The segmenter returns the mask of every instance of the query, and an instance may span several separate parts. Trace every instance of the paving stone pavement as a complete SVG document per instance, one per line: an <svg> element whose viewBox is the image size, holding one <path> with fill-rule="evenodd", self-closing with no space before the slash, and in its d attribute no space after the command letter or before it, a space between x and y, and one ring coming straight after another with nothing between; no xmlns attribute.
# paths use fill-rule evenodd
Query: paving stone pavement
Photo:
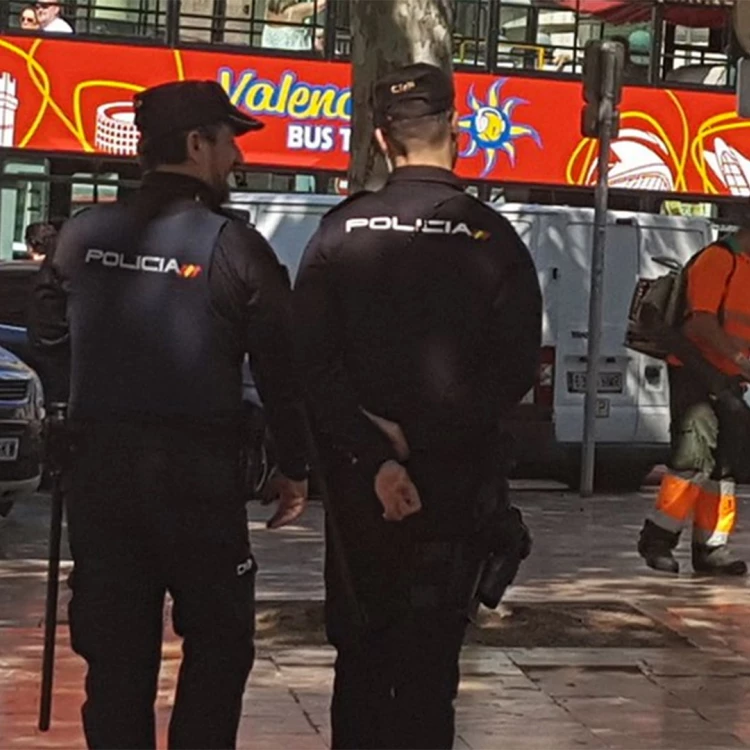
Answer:
<svg viewBox="0 0 750 750"><path fill-rule="evenodd" d="M625 602L684 636L687 645L676 648L558 648L542 644L535 648L466 647L462 659L462 684L457 706L457 749L565 750L599 748L650 750L705 750L750 747L750 589L746 581L700 579L690 574L687 543L680 555L684 571L680 577L662 577L645 570L634 549L641 518L653 500L653 490L627 496L606 496L584 501L572 494L554 490L540 491L520 482L515 498L532 527L536 545L506 603L511 614L514 602ZM84 668L71 649L66 625L59 629L53 727L46 735L36 729L45 564L46 497L40 495L0 524L0 748L83 748L79 718ZM329 746L328 703L331 691L333 652L325 646L269 650L261 645L245 698L238 747L252 750L325 748ZM249 511L255 553L259 560L258 597L262 600L318 600L322 598L322 512L314 505L299 525L270 533L262 524L268 510L254 505ZM165 735L181 646L167 625L157 710L161 746L165 747ZM750 506L750 491L741 496L736 548L750 557ZM66 595L63 591L60 614L63 619Z"/></svg>

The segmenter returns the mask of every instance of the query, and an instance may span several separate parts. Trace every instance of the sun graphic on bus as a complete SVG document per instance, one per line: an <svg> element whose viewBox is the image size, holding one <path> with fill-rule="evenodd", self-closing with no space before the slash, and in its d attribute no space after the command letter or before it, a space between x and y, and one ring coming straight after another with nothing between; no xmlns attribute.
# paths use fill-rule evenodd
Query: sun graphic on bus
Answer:
<svg viewBox="0 0 750 750"><path fill-rule="evenodd" d="M501 99L501 88L508 79L498 79L488 90L486 102L482 102L475 97L473 83L467 95L467 104L473 112L459 120L459 128L470 135L470 144L460 155L464 157L472 157L482 150L485 155L485 167L480 177L484 177L492 171L497 161L498 152L502 151L508 156L511 166L516 166L516 148L515 141L524 137L531 137L540 148L544 147L538 133L533 127L513 121L513 114L516 107L527 102L519 98Z"/></svg>

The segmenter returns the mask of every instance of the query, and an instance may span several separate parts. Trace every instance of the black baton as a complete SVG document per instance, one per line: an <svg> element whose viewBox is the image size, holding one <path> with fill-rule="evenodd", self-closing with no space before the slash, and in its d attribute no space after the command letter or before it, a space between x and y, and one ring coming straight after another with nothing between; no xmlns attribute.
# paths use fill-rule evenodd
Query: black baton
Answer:
<svg viewBox="0 0 750 750"><path fill-rule="evenodd" d="M63 499L62 478L63 464L61 443L64 439L65 420L67 407L66 403L54 403L49 406L47 421L47 458L50 472L53 482L49 539L47 588L46 593L44 642L39 719L39 729L44 732L48 731L51 721L52 695L57 622L57 611L63 513Z"/></svg>

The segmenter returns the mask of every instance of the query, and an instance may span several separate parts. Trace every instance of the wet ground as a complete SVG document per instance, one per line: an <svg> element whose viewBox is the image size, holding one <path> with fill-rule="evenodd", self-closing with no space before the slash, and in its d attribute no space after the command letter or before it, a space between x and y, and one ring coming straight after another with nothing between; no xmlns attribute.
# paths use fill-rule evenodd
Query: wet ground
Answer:
<svg viewBox="0 0 750 750"><path fill-rule="evenodd" d="M494 647L472 643L464 650L456 747L561 750L576 748L700 749L750 747L750 588L746 580L712 580L691 575L687 538L679 555L684 568L680 577L663 577L645 570L634 549L642 518L653 499L653 489L629 496L606 496L583 501L573 494L521 485L515 497L534 532L535 547L502 611L492 622L505 633ZM78 716L84 670L80 660L70 651L66 625L60 627L53 728L45 736L36 731L46 546L47 498L40 495L0 523L0 748L83 748ZM325 748L330 743L327 714L333 653L314 636L285 641L263 636L247 693L239 741L240 748ZM262 610L317 612L322 595L322 513L315 505L298 526L271 533L262 527L266 509L251 506L251 531L259 564L258 593ZM179 657L179 643L167 628L158 711L163 740ZM741 497L736 547L750 558L750 491ZM65 589L59 615L64 619Z"/></svg>

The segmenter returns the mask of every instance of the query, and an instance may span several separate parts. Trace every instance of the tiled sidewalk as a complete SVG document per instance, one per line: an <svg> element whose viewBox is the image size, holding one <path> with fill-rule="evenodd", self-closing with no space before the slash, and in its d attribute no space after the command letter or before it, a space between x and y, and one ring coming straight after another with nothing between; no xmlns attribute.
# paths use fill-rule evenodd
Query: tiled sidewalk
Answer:
<svg viewBox="0 0 750 750"><path fill-rule="evenodd" d="M535 550L510 598L509 602L598 601L629 603L686 637L693 645L670 649L573 649L565 648L497 649L471 646L464 650L456 748L527 750L570 750L584 748L696 750L750 746L750 589L745 581L716 582L692 577L687 568L680 578L660 578L645 571L633 548L641 518L652 498L648 495L582 501L570 494L522 492L518 498L535 532ZM0 601L4 626L0 628L0 748L83 748L78 716L83 678L83 664L70 652L66 628L60 628L53 727L45 736L36 731L41 643L39 620L43 598L43 545L21 540L21 527L35 522L21 512L14 526L0 530ZM261 646L246 696L238 746L260 750L329 747L328 708L333 653L326 647L268 651ZM280 532L264 531L261 521L266 509L252 508L254 548L261 564L259 599L320 599L321 513L314 507L300 526ZM166 642L158 710L162 745L179 657L179 642L171 635ZM750 552L750 533L738 530L738 548ZM740 517L750 517L750 502L743 498Z"/></svg>
<svg viewBox="0 0 750 750"><path fill-rule="evenodd" d="M590 748L709 750L750 746L750 663L697 653L654 650L497 650L470 647L465 650L462 668L463 677L458 707L457 748L537 750L568 750ZM245 699L238 747L256 750L318 750L329 746L328 709L333 654L326 648L307 648L270 653L261 650ZM3 632L0 648L5 655L14 650L16 655L2 659L2 748L83 748L84 744L78 718L83 670L79 661L70 654L66 636L61 634L52 729L47 735L37 732L36 723L40 634L25 629ZM162 748L178 663L179 644L172 638L167 642L157 710Z"/></svg>

